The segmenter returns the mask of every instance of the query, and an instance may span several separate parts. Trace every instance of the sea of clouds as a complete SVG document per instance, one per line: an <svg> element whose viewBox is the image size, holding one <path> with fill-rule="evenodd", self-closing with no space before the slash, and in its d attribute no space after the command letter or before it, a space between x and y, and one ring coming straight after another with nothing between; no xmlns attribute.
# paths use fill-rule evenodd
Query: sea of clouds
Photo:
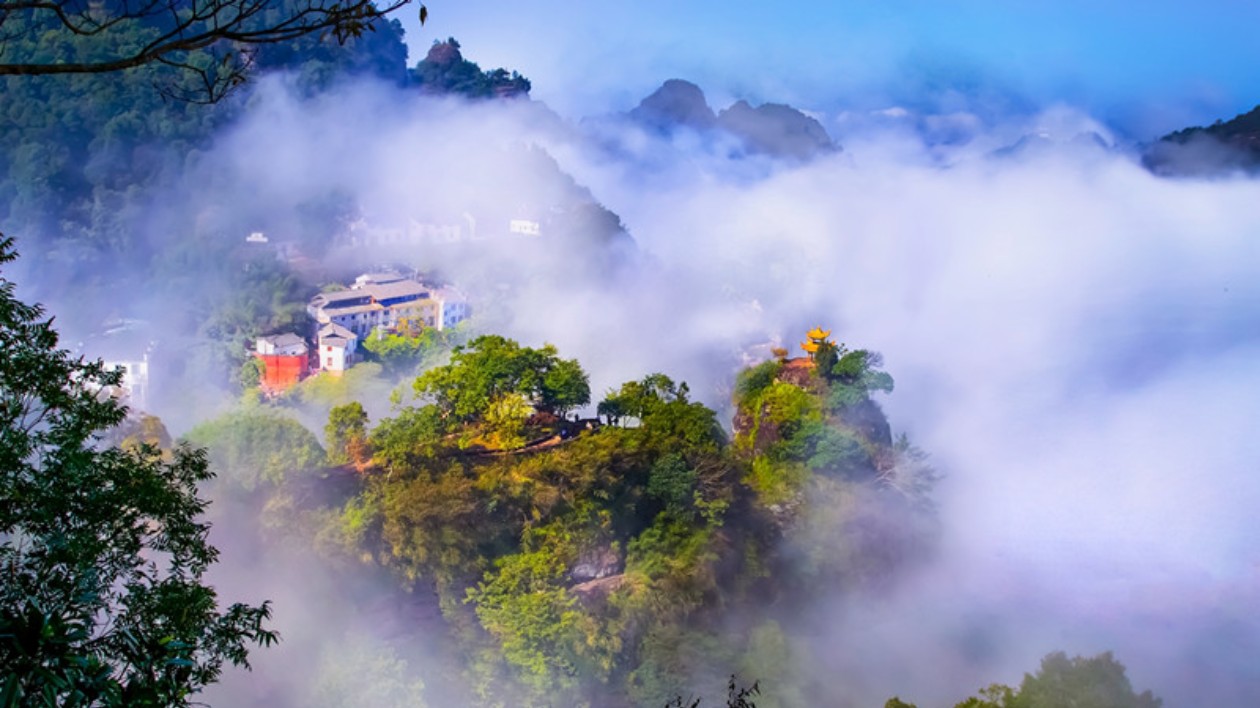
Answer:
<svg viewBox="0 0 1260 708"><path fill-rule="evenodd" d="M537 105L404 100L391 89L362 84L312 101L295 98L278 81L262 86L247 116L202 163L218 200L242 209L288 208L330 188L349 191L374 218L402 220L445 208L493 210L504 203L536 207L558 199L553 176L533 173L508 156L522 148L541 148L624 223L636 246L623 268L589 268L547 242L506 253L494 242L382 255L495 287L471 294L500 299L495 328L532 346L550 341L588 368L595 393L655 370L689 381L698 398L725 413L732 373L767 341L793 348L807 327L822 324L843 344L881 351L897 391L880 399L894 427L930 453L943 478L936 491L942 530L938 557L885 596L838 597L813 609L817 629L804 643L803 662L851 705L875 706L894 693L925 706L949 705L993 681L1015 683L1050 650L1087 655L1113 650L1139 689L1150 688L1171 706L1260 704L1260 622L1250 610L1260 599L1260 538L1253 530L1260 494L1260 232L1260 182L1232 175L1205 181L1156 178L1097 121L1065 105L994 121L966 114L917 115L894 106L876 113L815 114L845 149L801 165L756 157L735 160L721 141L687 131L665 136L628 125L592 132ZM305 613L279 607L281 619Z"/></svg>

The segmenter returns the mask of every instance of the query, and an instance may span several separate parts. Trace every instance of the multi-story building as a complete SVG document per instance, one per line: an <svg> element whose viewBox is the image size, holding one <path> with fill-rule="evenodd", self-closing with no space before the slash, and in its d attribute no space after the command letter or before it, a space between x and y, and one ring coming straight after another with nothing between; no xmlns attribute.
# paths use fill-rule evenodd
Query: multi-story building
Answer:
<svg viewBox="0 0 1260 708"><path fill-rule="evenodd" d="M306 310L316 323L316 334L320 340L320 368L327 368L324 363L328 357L327 345L322 342L326 325L337 325L360 341L377 329L393 331L404 325L414 328L432 327L442 330L457 324L470 316L470 308L461 294L450 288L435 289L395 273L367 273L358 277L350 289L319 294L312 299ZM347 352L353 355L354 347L352 343Z"/></svg>
<svg viewBox="0 0 1260 708"><path fill-rule="evenodd" d="M436 291L435 298L439 304L438 328L442 330L452 327L469 318L471 314L471 309L465 297L458 291L453 288L446 287Z"/></svg>
<svg viewBox="0 0 1260 708"><path fill-rule="evenodd" d="M334 323L329 323L320 327L317 333L317 347L318 367L322 370L338 374L353 365L357 348L358 337L354 333L342 326Z"/></svg>

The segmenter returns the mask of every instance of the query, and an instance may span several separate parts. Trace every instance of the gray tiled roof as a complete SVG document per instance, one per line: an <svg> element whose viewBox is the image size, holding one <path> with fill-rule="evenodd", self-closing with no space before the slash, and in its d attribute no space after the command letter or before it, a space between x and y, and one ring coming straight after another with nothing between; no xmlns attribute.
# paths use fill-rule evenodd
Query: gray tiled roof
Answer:
<svg viewBox="0 0 1260 708"><path fill-rule="evenodd" d="M318 335L322 342L330 338L339 338L347 340L356 339L356 335L350 330L341 325L334 323L328 323L319 328Z"/></svg>
<svg viewBox="0 0 1260 708"><path fill-rule="evenodd" d="M358 291L371 294L376 299L388 299L410 295L428 295L430 288L418 282L405 280L390 283L366 285Z"/></svg>
<svg viewBox="0 0 1260 708"><path fill-rule="evenodd" d="M304 339L293 333L282 333L259 338L278 348L283 348L300 344L304 344Z"/></svg>

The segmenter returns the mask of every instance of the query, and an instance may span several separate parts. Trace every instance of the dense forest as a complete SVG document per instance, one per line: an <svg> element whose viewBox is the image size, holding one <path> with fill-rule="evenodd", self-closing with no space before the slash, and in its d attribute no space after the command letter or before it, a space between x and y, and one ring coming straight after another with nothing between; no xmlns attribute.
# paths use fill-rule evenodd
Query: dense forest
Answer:
<svg viewBox="0 0 1260 708"><path fill-rule="evenodd" d="M569 414L592 403L586 371L548 345L537 350L491 334L455 347L448 364L427 370L412 382L413 401L372 425L359 401L331 408L322 443L280 407L257 404L194 428L187 439L209 449L224 495L258 511L259 543L305 542L348 575L381 573L397 593L413 596L415 615L435 614L461 657L463 681L441 690L467 690L460 700L475 705L661 705L701 684L708 691L734 672L749 682L761 677L763 705L802 705L825 699L827 688L798 681L787 635L806 618L796 613L815 593L876 592L930 552L933 523L930 464L905 438L895 440L873 394L893 387L875 354L831 344L811 357L772 359L739 375L734 433L728 436L713 410L690 399L687 385L659 373L625 383L597 403L598 418L581 419Z"/></svg>
<svg viewBox="0 0 1260 708"><path fill-rule="evenodd" d="M426 56L409 67L400 23L378 18L370 31L339 41L318 34L256 48L250 81L213 104L178 99L174 90L190 77L160 63L110 75L0 76L0 113L9 127L0 138L0 231L14 237L25 268L40 275L23 283L35 297L61 310L61 324L83 340L126 321L143 323L132 339L162 342L157 361L178 382L191 371L204 383L238 392L249 343L259 335L302 327L305 303L321 287L356 274L354 259L327 256L365 214L351 187L296 187L286 199L241 200L229 169L216 159L222 142L258 105L263 84L274 79L297 102L313 106L340 89L366 84L387 92L402 116L407 106L445 100L527 102L531 82L513 70L484 70L464 57L455 38L434 42ZM443 213L476 215L483 223L508 223L495 204L510 182L536 185L539 204L525 204L528 213L545 213L555 250L584 272L611 258L604 244L629 241L618 217L599 204L543 150L530 145L505 144L480 161L461 161L453 154L442 168L482 188L461 202L442 204ZM17 33L7 49L18 55L33 52L65 62L102 52L101 37L56 36L56 43ZM486 270L485 280L497 283L515 277L511 263L520 253L502 248L502 267ZM300 0L283 0L256 21L263 22L301 5ZM266 231L273 241L263 248L245 243L247 234ZM433 208L423 205L405 218L430 218ZM106 41L125 44L137 39L114 33Z"/></svg>
<svg viewBox="0 0 1260 708"><path fill-rule="evenodd" d="M310 35L286 42L262 45L252 54L253 81L212 104L180 99L195 77L159 63L109 75L7 76L0 78L0 113L7 128L0 137L0 228L19 237L18 247L41 268L57 271L68 283L113 285L143 273L170 280L188 260L224 261L228 248L225 232L250 231L250 221L186 213L198 194L210 190L196 169L215 148L216 140L251 108L259 79L280 75L297 93L312 100L334 88L367 78L421 96L455 95L471 99L508 99L528 96L530 81L504 69L485 71L462 56L457 40L436 41L427 56L409 69L402 28L396 20L377 19L371 30L339 42L328 36ZM102 41L125 46L139 41L147 31L143 24L126 25L134 37L117 32L99 36L78 36L68 33L15 32L5 49L15 56L36 55L49 61L83 61L105 51ZM355 205L340 194L311 194L295 218L313 247L355 213ZM255 20L264 24L301 5L300 0L283 0Z"/></svg>

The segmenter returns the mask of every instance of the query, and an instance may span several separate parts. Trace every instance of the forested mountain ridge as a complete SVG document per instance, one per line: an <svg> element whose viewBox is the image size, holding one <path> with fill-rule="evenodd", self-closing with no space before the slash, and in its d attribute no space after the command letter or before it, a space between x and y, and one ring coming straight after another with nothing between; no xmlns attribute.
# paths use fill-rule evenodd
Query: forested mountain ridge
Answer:
<svg viewBox="0 0 1260 708"><path fill-rule="evenodd" d="M24 257L19 265L39 275L22 284L59 311L76 340L87 339L115 319L152 322L152 330L128 337L138 358L147 341L163 341L161 372L209 372L212 384L227 387L257 335L304 328L304 305L319 287L387 257L380 249L356 249L355 260L328 255L355 221L383 231L443 219L496 236L521 215L542 223L545 237L492 251L476 244L444 245L449 261L484 261L496 285L517 277L519 269L495 271L491 264L530 255L574 262L564 267L584 272L612 265L631 245L618 216L604 208L540 146L492 141L491 126L447 150L444 162L429 158L418 177L470 186L455 197L398 202L395 213L364 215L361 196L372 188L330 170L301 183L271 173L279 166L224 145L249 127L283 133L290 128L265 117L269 107L289 100L305 112L342 105L338 99L357 89L378 97L386 110L375 118L418 122L450 105L481 106L485 115L530 110L528 79L503 69L485 71L462 55L457 40L435 41L427 56L408 69L400 24L378 19L374 30L342 42L314 35L257 48L253 80L218 103L207 105L171 99L163 86L187 78L156 65L103 76L0 77L0 115L9 127L0 136L0 229L14 237ZM44 52L68 59L99 50L90 40L74 38L44 45L6 49ZM266 232L270 244L245 243L252 232ZM437 187L417 183L412 189L431 194Z"/></svg>
<svg viewBox="0 0 1260 708"><path fill-rule="evenodd" d="M310 456L319 443L284 419L283 411L233 414L195 429L188 439L208 448L231 498L253 498L248 507L262 510L257 533L268 542L300 539L345 573L379 572L392 593L410 594L442 619L437 625L463 658L460 679L425 676L435 689L473 705L660 705L695 688L715 695L732 672L751 680L776 673L764 686L768 700L794 706L822 687L797 682L792 645L801 601L814 594L859 593L883 587L926 556L933 519L929 492L934 475L922 456L903 440L894 443L872 394L892 389L874 354L841 350L836 358L773 360L742 373L736 396L742 422L730 440L712 409L691 400L687 385L656 373L608 392L596 407L600 418L575 420L566 414L591 403L586 373L576 361L561 359L552 346L534 350L498 336L483 336L455 349L451 364L427 371L412 384L418 399L372 426L356 403L333 410L327 430L329 463ZM252 460L307 460L257 475ZM336 460L353 462L353 468L324 467Z"/></svg>
<svg viewBox="0 0 1260 708"><path fill-rule="evenodd" d="M176 98L192 79L175 69L152 65L109 75L7 76L0 79L0 115L7 128L0 137L0 228L16 236L27 258L45 259L88 279L114 271L113 261L145 258L163 242L153 243L146 232L186 230L188 214L166 214L162 208L212 149L217 137L247 114L256 85L266 76L284 73L296 92L313 98L349 81L369 77L405 91L479 99L527 97L530 83L519 74L501 69L486 71L462 57L455 39L435 43L428 56L409 69L402 27L398 21L374 20L372 30L342 41L316 35L259 47L253 54L254 80L210 106ZM101 40L125 44L138 39L112 34L103 38L49 35L57 40L35 44L30 35L20 35L5 46L15 56L34 53L67 62L101 53ZM318 228L329 229L328 214L319 217ZM282 11L272 7L259 21Z"/></svg>
<svg viewBox="0 0 1260 708"><path fill-rule="evenodd" d="M1190 127L1166 135L1147 148L1143 158L1144 164L1156 174L1178 176L1222 174L1237 171L1253 173L1260 169L1260 105L1250 111L1223 122L1219 121L1207 127Z"/></svg>

